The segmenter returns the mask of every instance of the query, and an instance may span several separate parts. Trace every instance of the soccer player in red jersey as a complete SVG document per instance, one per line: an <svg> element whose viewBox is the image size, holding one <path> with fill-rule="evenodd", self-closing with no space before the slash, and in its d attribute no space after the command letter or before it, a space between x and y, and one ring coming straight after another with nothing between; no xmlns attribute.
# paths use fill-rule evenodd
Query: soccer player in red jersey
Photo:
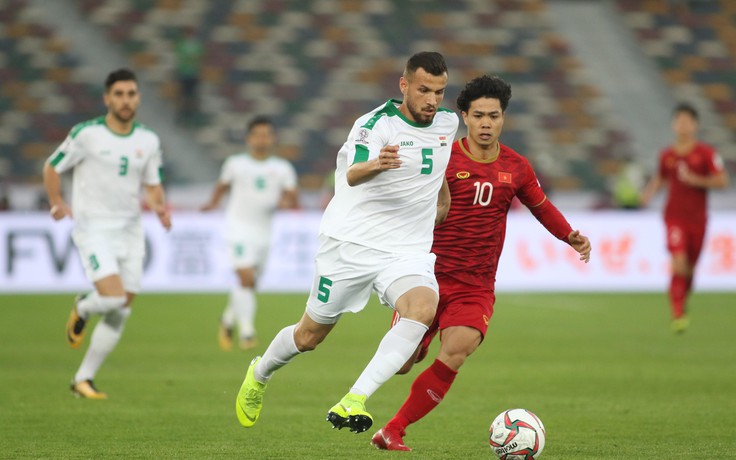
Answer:
<svg viewBox="0 0 736 460"><path fill-rule="evenodd" d="M689 325L685 305L688 294L691 290L694 270L702 248L707 220L707 190L713 188L724 188L728 186L729 180L722 161L712 147L699 141L697 137L698 125L698 113L692 105L682 103L676 106L673 112L672 127L675 138L674 143L663 150L660 155L658 172L652 178L643 191L641 199L643 205L647 205L655 193L666 184L670 187L664 213L667 241L667 248L671 255L672 272L669 293L673 332L682 333Z"/></svg>
<svg viewBox="0 0 736 460"><path fill-rule="evenodd" d="M493 312L495 276L505 237L507 215L513 199L517 197L554 236L572 246L580 255L580 260L589 261L591 247L589 239L571 227L560 212L547 198L526 158L499 142L511 93L511 87L497 76L480 76L468 82L457 99L457 106L467 127L468 136L454 142L446 176L451 193L450 208L446 220L435 228L432 252L436 254L435 272L440 288L440 301L434 321L416 353L399 373L404 373L423 358L434 335L440 330L441 345L437 358L412 384L409 397L393 418L372 437L372 444L379 449L410 450L402 441L407 426L420 420L439 404L451 386L460 367L482 342Z"/></svg>

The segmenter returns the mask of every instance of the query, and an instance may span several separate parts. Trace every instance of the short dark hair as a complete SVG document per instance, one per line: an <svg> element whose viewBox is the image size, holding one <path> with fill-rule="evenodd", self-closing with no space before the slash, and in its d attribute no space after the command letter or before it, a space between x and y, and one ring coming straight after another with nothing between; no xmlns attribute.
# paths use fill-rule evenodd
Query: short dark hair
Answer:
<svg viewBox="0 0 736 460"><path fill-rule="evenodd" d="M108 91L116 82L121 81L133 81L137 82L137 78L135 74L130 69L122 68L109 73L105 81L105 90Z"/></svg>
<svg viewBox="0 0 736 460"><path fill-rule="evenodd" d="M673 110L672 115L673 117L681 113L686 113L690 115L694 120L699 121L699 114L696 108L691 104L686 102L682 102L677 104Z"/></svg>
<svg viewBox="0 0 736 460"><path fill-rule="evenodd" d="M448 71L446 63L443 56L437 52L423 51L425 52L419 52L411 56L406 63L404 74L405 77L416 72L417 69L421 68L430 74L436 76L440 76Z"/></svg>
<svg viewBox="0 0 736 460"><path fill-rule="evenodd" d="M483 75L475 78L467 82L465 86L458 96L456 102L458 109L467 113L472 102L481 98L494 98L499 100L502 110L505 111L511 97L511 86L498 76Z"/></svg>
<svg viewBox="0 0 736 460"><path fill-rule="evenodd" d="M246 128L246 132L249 134L255 126L262 125L268 125L274 128L274 124L271 119L265 116L256 116L249 122Z"/></svg>

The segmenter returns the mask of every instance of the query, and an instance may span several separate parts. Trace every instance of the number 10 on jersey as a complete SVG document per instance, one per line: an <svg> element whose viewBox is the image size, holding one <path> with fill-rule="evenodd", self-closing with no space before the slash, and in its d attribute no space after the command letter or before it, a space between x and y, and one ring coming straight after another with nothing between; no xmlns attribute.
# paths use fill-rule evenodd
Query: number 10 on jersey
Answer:
<svg viewBox="0 0 736 460"><path fill-rule="evenodd" d="M475 195L473 203L474 205L478 204L482 206L487 206L491 201L493 190L493 185L489 182L481 182L477 181L474 183L475 189Z"/></svg>

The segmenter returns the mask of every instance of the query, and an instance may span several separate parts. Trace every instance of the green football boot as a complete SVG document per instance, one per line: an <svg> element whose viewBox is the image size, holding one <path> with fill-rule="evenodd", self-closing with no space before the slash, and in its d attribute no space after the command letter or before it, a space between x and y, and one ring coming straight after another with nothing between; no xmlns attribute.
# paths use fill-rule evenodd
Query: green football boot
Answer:
<svg viewBox="0 0 736 460"><path fill-rule="evenodd" d="M256 381L254 374L255 365L260 361L261 357L257 356L252 360L248 369L243 383L236 398L236 413L239 423L244 427L248 428L253 426L258 419L262 408L262 402L266 387L266 384Z"/></svg>
<svg viewBox="0 0 736 460"><path fill-rule="evenodd" d="M348 426L351 432L360 433L369 429L372 425L373 421L372 416L365 410L365 404L367 397L364 395L358 395L349 393L343 397L341 401L331 408L327 415L327 420L336 428L341 429Z"/></svg>

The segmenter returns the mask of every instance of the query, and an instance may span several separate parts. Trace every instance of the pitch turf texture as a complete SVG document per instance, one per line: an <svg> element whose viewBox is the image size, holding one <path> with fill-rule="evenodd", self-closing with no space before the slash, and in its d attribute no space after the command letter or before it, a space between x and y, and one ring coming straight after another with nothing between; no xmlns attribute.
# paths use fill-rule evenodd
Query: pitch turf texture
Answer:
<svg viewBox="0 0 736 460"><path fill-rule="evenodd" d="M691 301L691 328L681 337L670 333L664 294L499 295L488 338L466 364L443 403L425 419L410 428L406 443L415 449L412 454L378 451L369 445L370 437L402 404L412 380L427 364L422 362L410 375L393 377L368 402L375 419L374 428L360 435L330 429L325 413L347 391L373 353L388 324L390 312L373 301L362 314L346 315L318 351L300 357L277 374L268 387L261 419L253 429L241 429L234 414L234 399L250 359L266 345L250 352L221 352L216 344L216 326L225 295L140 295L118 349L111 355L96 379L97 386L111 396L106 402L73 399L67 385L86 348L70 350L64 340L64 326L73 296L0 296L0 458L139 458L344 459L348 458L491 459L487 438L488 425L499 411L520 406L538 413L549 434L543 459L563 459L736 458L736 294L696 294ZM303 309L305 295L260 295L258 327L262 341L270 340L279 328L298 319Z"/></svg>

